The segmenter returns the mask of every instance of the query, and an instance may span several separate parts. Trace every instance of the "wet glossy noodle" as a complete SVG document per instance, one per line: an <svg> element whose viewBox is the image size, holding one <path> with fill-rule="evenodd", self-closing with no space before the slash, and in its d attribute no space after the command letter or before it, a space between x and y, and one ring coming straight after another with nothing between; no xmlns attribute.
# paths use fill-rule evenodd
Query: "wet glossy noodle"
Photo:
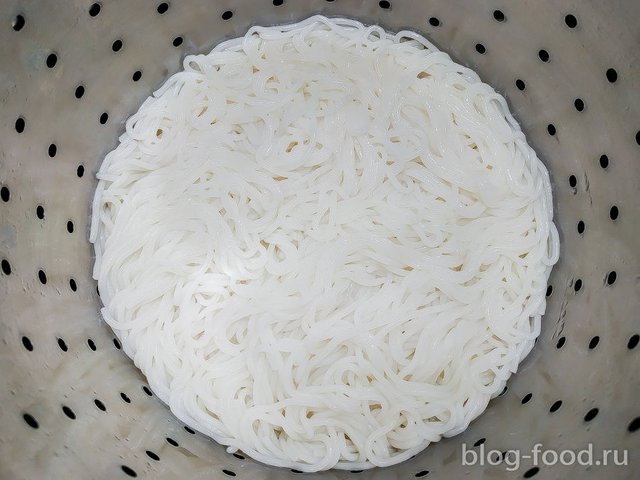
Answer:
<svg viewBox="0 0 640 480"><path fill-rule="evenodd" d="M119 144L103 161L93 207L91 239L95 244L95 274L104 304L102 313L154 390L180 420L234 450L241 450L261 462L308 471L386 466L403 461L442 437L461 433L503 387L539 334L548 274L558 255L558 236L552 220L552 202L548 173L526 140L502 96L420 36L407 31L394 34L350 20L313 17L295 25L250 29L246 36L220 44L209 55L194 55L128 120Z"/></svg>

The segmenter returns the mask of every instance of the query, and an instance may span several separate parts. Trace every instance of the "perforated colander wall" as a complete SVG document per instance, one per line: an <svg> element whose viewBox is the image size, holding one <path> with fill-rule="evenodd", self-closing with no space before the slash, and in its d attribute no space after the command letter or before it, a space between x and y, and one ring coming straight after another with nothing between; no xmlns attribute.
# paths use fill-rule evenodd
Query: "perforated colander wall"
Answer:
<svg viewBox="0 0 640 480"><path fill-rule="evenodd" d="M98 315L99 297L91 277L92 251L87 241L90 199L96 184L94 176L103 155L115 146L125 120L180 64L186 53L207 52L221 39L243 34L252 23L272 24L299 20L313 13L348 16L395 30L408 27L421 31L459 61L477 70L483 79L504 93L530 140L551 171L563 252L548 286L549 305L540 340L506 390L464 434L432 446L416 458L395 467L362 472L329 472L305 476L312 479L515 478L640 478L640 300L640 3L636 0L601 1L411 0L203 0L167 2L112 0L97 3L81 0L3 0L0 4L0 316L0 478L152 478L263 479L300 478L296 472L267 467L242 456L226 454L223 448L180 424L154 396ZM526 455L537 442L550 449L583 449L591 442L595 449L629 449L629 466L535 466L526 458L515 472L504 465L462 466L462 442L477 451L519 449Z"/></svg>

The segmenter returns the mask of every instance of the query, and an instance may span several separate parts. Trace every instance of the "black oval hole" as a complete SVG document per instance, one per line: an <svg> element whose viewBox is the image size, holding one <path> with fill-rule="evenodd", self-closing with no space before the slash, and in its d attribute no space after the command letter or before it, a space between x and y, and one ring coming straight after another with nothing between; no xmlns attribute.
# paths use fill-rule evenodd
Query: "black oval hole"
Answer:
<svg viewBox="0 0 640 480"><path fill-rule="evenodd" d="M549 53L546 50L542 49L540 51L539 49L538 55L541 61L546 62L548 62L550 57Z"/></svg>
<svg viewBox="0 0 640 480"><path fill-rule="evenodd" d="M113 341L115 347L119 350L121 349L121 345L118 339L116 338L114 338Z"/></svg>
<svg viewBox="0 0 640 480"><path fill-rule="evenodd" d="M555 412L560 409L561 405L562 407L562 401L560 400L558 400L552 404L549 410L551 413Z"/></svg>
<svg viewBox="0 0 640 480"><path fill-rule="evenodd" d="M577 185L577 179L575 175L570 175L569 178L569 185L573 188L575 188Z"/></svg>
<svg viewBox="0 0 640 480"><path fill-rule="evenodd" d="M553 287L552 285L548 285L546 292L546 296L548 297L552 295L553 291Z"/></svg>
<svg viewBox="0 0 640 480"><path fill-rule="evenodd" d="M68 351L68 347L66 343L62 338L58 338L57 341L59 347L63 352L67 352Z"/></svg>
<svg viewBox="0 0 640 480"><path fill-rule="evenodd" d="M591 350L596 348L599 343L600 339L600 337L598 336L594 336L590 341L588 347Z"/></svg>
<svg viewBox="0 0 640 480"><path fill-rule="evenodd" d="M612 220L616 220L617 219L619 215L619 211L618 207L614 205L610 209L609 215Z"/></svg>
<svg viewBox="0 0 640 480"><path fill-rule="evenodd" d="M429 471L427 470L422 470L424 471L417 472L415 475L416 478L420 478L424 477L429 474Z"/></svg>
<svg viewBox="0 0 640 480"><path fill-rule="evenodd" d="M636 418L632 420L628 426L628 431L630 432L634 432L640 429L640 417L636 417Z"/></svg>
<svg viewBox="0 0 640 480"><path fill-rule="evenodd" d="M628 350L632 350L636 348L640 342L640 335L636 334L633 334L629 339L627 345Z"/></svg>
<svg viewBox="0 0 640 480"><path fill-rule="evenodd" d="M140 80L142 76L142 72L140 70L133 72L132 79L135 83L136 82Z"/></svg>
<svg viewBox="0 0 640 480"><path fill-rule="evenodd" d="M593 408L587 412L584 417L585 422L589 422L593 420L598 414L599 413L599 409L597 408Z"/></svg>
<svg viewBox="0 0 640 480"><path fill-rule="evenodd" d="M17 133L23 133L25 129L26 123L23 117L20 117L16 120L15 125L15 129Z"/></svg>
<svg viewBox="0 0 640 480"><path fill-rule="evenodd" d="M575 16L571 14L569 14L565 16L565 21L566 25L570 28L575 28L577 25L577 20Z"/></svg>
<svg viewBox="0 0 640 480"><path fill-rule="evenodd" d="M95 342L90 338L87 341L87 343L89 347L92 351L96 351L97 349Z"/></svg>
<svg viewBox="0 0 640 480"><path fill-rule="evenodd" d="M74 229L74 226L72 221L68 221L67 224L67 229L68 233L73 233Z"/></svg>
<svg viewBox="0 0 640 480"><path fill-rule="evenodd" d="M171 445L175 447L179 447L179 446L178 442L173 439L169 437L166 437L166 441Z"/></svg>
<svg viewBox="0 0 640 480"><path fill-rule="evenodd" d="M105 112L100 115L99 120L100 124L104 125L105 124L107 123L108 119L108 113Z"/></svg>
<svg viewBox="0 0 640 480"><path fill-rule="evenodd" d="M80 85L76 88L75 93L75 97L78 99L82 98L85 92L85 88L81 85Z"/></svg>
<svg viewBox="0 0 640 480"><path fill-rule="evenodd" d="M121 392L120 395L122 399L125 403L131 403L131 401L129 397L123 392Z"/></svg>
<svg viewBox="0 0 640 480"><path fill-rule="evenodd" d="M636 142L639 146L640 144L640 130L636 133L635 138Z"/></svg>
<svg viewBox="0 0 640 480"><path fill-rule="evenodd" d="M226 475L231 477L235 477L236 475L236 473L230 470L226 469L222 469L222 472Z"/></svg>
<svg viewBox="0 0 640 480"><path fill-rule="evenodd" d="M122 40L118 39L119 40L114 41L112 45L112 50L115 52L121 51L123 44Z"/></svg>
<svg viewBox="0 0 640 480"><path fill-rule="evenodd" d="M233 16L233 12L231 11L225 11L221 16L222 19L224 20L228 20L232 18Z"/></svg>
<svg viewBox="0 0 640 480"><path fill-rule="evenodd" d="M35 418L31 415L27 413L26 413L22 415L24 420L31 428L38 429L39 425Z"/></svg>
<svg viewBox="0 0 640 480"><path fill-rule="evenodd" d="M174 39L172 43L174 47L179 47L183 42L183 38L180 36L179 36L175 38Z"/></svg>
<svg viewBox="0 0 640 480"><path fill-rule="evenodd" d="M385 0L381 0L379 3L379 7L383 9L388 9L391 7L391 3L389 1Z"/></svg>
<svg viewBox="0 0 640 480"><path fill-rule="evenodd" d="M486 438L482 437L484 438L481 438L474 443L474 447L477 447L485 443L486 442Z"/></svg>
<svg viewBox="0 0 640 480"><path fill-rule="evenodd" d="M195 435L196 432L188 426L185 425L184 428L184 430L188 432L190 434Z"/></svg>
<svg viewBox="0 0 640 480"><path fill-rule="evenodd" d="M233 456L241 460L245 460L245 457L242 455L236 452L237 453L233 453Z"/></svg>
<svg viewBox="0 0 640 480"><path fill-rule="evenodd" d="M9 261L5 259L4 258L1 262L1 264L2 272L6 275L10 275L12 270Z"/></svg>
<svg viewBox="0 0 640 480"><path fill-rule="evenodd" d="M99 3L95 3L90 6L89 11L90 16L94 17L98 15L100 13L101 9L101 4Z"/></svg>
<svg viewBox="0 0 640 480"><path fill-rule="evenodd" d="M39 219L44 219L44 210L43 206L39 205L36 209L36 214Z"/></svg>
<svg viewBox="0 0 640 480"><path fill-rule="evenodd" d="M48 148L48 156L52 158L56 156L57 152L57 146L54 144L50 144Z"/></svg>
<svg viewBox="0 0 640 480"><path fill-rule="evenodd" d="M273 2L272 2L275 7L280 6L284 4L284 0L273 0Z"/></svg>
<svg viewBox="0 0 640 480"><path fill-rule="evenodd" d="M106 407L103 402L98 399L96 399L95 398L94 403L98 409L104 412L105 410L106 412Z"/></svg>
<svg viewBox="0 0 640 480"><path fill-rule="evenodd" d="M70 288L73 292L77 291L77 286L76 282L72 277L69 281L69 286Z"/></svg>
<svg viewBox="0 0 640 480"><path fill-rule="evenodd" d="M18 14L12 21L12 27L15 31L19 31L24 27L25 23L25 19L23 15Z"/></svg>
<svg viewBox="0 0 640 480"><path fill-rule="evenodd" d="M617 80L618 76L617 71L613 68L608 68L606 72L606 76L607 80L611 83L615 83Z"/></svg>
<svg viewBox="0 0 640 480"><path fill-rule="evenodd" d="M159 461L160 459L160 457L155 453L152 451L148 450L145 452L148 457L155 461Z"/></svg>
<svg viewBox="0 0 640 480"><path fill-rule="evenodd" d="M523 80L519 79L517 79L515 83L516 87L521 91L524 91L526 87L525 83Z"/></svg>
<svg viewBox="0 0 640 480"><path fill-rule="evenodd" d="M599 161L601 168L606 169L609 165L609 161L608 156L603 154L601 156Z"/></svg>
<svg viewBox="0 0 640 480"><path fill-rule="evenodd" d="M581 290L583 281L579 278L575 280L574 285L574 291L577 292Z"/></svg>
<svg viewBox="0 0 640 480"><path fill-rule="evenodd" d="M160 14L162 14L166 13L169 7L169 6L167 3L163 2L164 3L160 3L157 7L157 12Z"/></svg>
<svg viewBox="0 0 640 480"><path fill-rule="evenodd" d="M527 403L531 400L532 396L532 393L528 393L522 398L521 403L523 405Z"/></svg>
<svg viewBox="0 0 640 480"><path fill-rule="evenodd" d="M527 478L526 479L534 477L539 471L539 467L533 467L529 469L523 474L523 478Z"/></svg>
<svg viewBox="0 0 640 480"><path fill-rule="evenodd" d="M579 234L583 234L585 230L585 225L584 221L580 220L577 225L577 230Z"/></svg>
<svg viewBox="0 0 640 480"><path fill-rule="evenodd" d="M504 13L500 10L494 10L493 14L493 18L497 21L500 22L504 22L506 18L505 17Z"/></svg>
<svg viewBox="0 0 640 480"><path fill-rule="evenodd" d="M475 46L476 51L481 54L485 54L486 53L486 49L483 44L477 43Z"/></svg>
<svg viewBox="0 0 640 480"><path fill-rule="evenodd" d="M561 349L564 345L566 343L566 339L564 336L559 338L556 344L556 348L559 349Z"/></svg>
<svg viewBox="0 0 640 480"><path fill-rule="evenodd" d="M79 165L77 168L76 173L79 178L82 178L84 174L84 170L85 170L83 165Z"/></svg>
<svg viewBox="0 0 640 480"><path fill-rule="evenodd" d="M122 465L121 468L124 473L133 478L137 477L137 473L131 468L125 465Z"/></svg>
<svg viewBox="0 0 640 480"><path fill-rule="evenodd" d="M52 54L49 54L46 60L46 64L48 68L54 68L57 63L58 59L57 55L54 53L50 53Z"/></svg>
<svg viewBox="0 0 640 480"><path fill-rule="evenodd" d="M76 416L72 409L66 406L62 406L62 410L65 415L69 418L73 420L77 419L76 418Z"/></svg>
<svg viewBox="0 0 640 480"><path fill-rule="evenodd" d="M547 127L547 131L549 135L554 136L556 133L556 129L554 125L553 124L549 124Z"/></svg>
<svg viewBox="0 0 640 480"><path fill-rule="evenodd" d="M39 270L38 272L38 276L39 280L43 285L47 283L47 278L45 273L43 270Z"/></svg>
<svg viewBox="0 0 640 480"><path fill-rule="evenodd" d="M584 102L582 99L578 98L579 99L575 99L574 103L574 107L575 107L577 111L581 112L584 110L585 106Z"/></svg>
<svg viewBox="0 0 640 480"><path fill-rule="evenodd" d="M10 191L8 187L4 186L1 188L0 189L0 198L3 200L1 201L8 202L10 199Z"/></svg>
<svg viewBox="0 0 640 480"><path fill-rule="evenodd" d="M440 26L440 20L436 17L430 17L429 20L429 24L434 27L436 27Z"/></svg>
<svg viewBox="0 0 640 480"><path fill-rule="evenodd" d="M25 349L29 351L33 351L33 345L31 341L27 336L23 336L21 340L23 345Z"/></svg>
<svg viewBox="0 0 640 480"><path fill-rule="evenodd" d="M153 395L150 389L145 385L143 386L142 387L142 391L143 389L144 393L151 397Z"/></svg>
<svg viewBox="0 0 640 480"><path fill-rule="evenodd" d="M617 275L615 271L611 271L607 276L607 280L606 280L608 285L613 285L615 282L617 278Z"/></svg>

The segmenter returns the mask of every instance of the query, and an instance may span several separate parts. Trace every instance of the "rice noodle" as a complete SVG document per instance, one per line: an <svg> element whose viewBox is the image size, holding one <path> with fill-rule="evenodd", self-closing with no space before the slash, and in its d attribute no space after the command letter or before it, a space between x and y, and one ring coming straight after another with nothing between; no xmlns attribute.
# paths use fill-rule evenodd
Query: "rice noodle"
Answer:
<svg viewBox="0 0 640 480"><path fill-rule="evenodd" d="M369 468L402 462L442 437L461 433L502 389L539 334L548 276L559 252L548 174L509 111L504 98L417 33L404 31L394 34L350 20L315 16L294 25L251 28L244 37L224 42L207 55L187 56L183 71L173 75L128 121L118 147L107 155L98 174L91 229L96 254L95 273L104 306L101 312L154 390L180 420L221 443L265 463L308 471Z"/></svg>

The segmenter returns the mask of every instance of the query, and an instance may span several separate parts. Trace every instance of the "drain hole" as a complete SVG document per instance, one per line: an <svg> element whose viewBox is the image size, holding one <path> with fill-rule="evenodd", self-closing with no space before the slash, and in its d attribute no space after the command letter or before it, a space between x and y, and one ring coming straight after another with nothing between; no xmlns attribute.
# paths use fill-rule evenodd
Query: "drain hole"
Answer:
<svg viewBox="0 0 640 480"><path fill-rule="evenodd" d="M169 5L168 4L163 2L164 3L160 3L157 8L157 12L160 14L162 14L166 13L169 7Z"/></svg>
<svg viewBox="0 0 640 480"><path fill-rule="evenodd" d="M564 345L566 343L566 339L564 336L559 338L556 344L556 348L559 349L561 349Z"/></svg>
<svg viewBox="0 0 640 480"><path fill-rule="evenodd" d="M221 16L222 19L224 20L228 20L232 18L233 16L233 12L231 11L225 11Z"/></svg>
<svg viewBox="0 0 640 480"><path fill-rule="evenodd" d="M95 17L96 16L100 13L101 9L101 4L99 3L95 3L93 4L92 4L89 10L89 13L91 17Z"/></svg>
<svg viewBox="0 0 640 480"><path fill-rule="evenodd" d="M493 17L496 21L500 22L504 22L506 19L504 13L500 10L495 10L493 13Z"/></svg>
<svg viewBox="0 0 640 480"><path fill-rule="evenodd" d="M31 427L34 429L38 429L39 425L35 418L31 415L27 413L26 412L23 416L24 421Z"/></svg>
<svg viewBox="0 0 640 480"><path fill-rule="evenodd" d="M47 58L46 60L46 64L48 68L54 68L57 63L58 59L57 55L55 53L51 53Z"/></svg>
<svg viewBox="0 0 640 480"><path fill-rule="evenodd" d="M4 259L3 259L1 263L2 272L6 275L10 275L12 270L11 271L11 266L8 260Z"/></svg>
<svg viewBox="0 0 640 480"><path fill-rule="evenodd" d="M610 209L610 214L609 212L610 217L612 220L616 220L617 219L619 215L619 211L618 207L614 205Z"/></svg>
<svg viewBox="0 0 640 480"><path fill-rule="evenodd" d="M579 292L581 290L582 286L582 280L578 278L575 282L574 285L574 290L575 292Z"/></svg>
<svg viewBox="0 0 640 480"><path fill-rule="evenodd" d="M529 402L532 398L532 393L528 393L522 398L521 403L523 405Z"/></svg>
<svg viewBox="0 0 640 480"><path fill-rule="evenodd" d="M609 161L608 156L603 154L601 156L599 161L601 168L606 169L609 165Z"/></svg>
<svg viewBox="0 0 640 480"><path fill-rule="evenodd" d="M66 406L62 406L62 410L65 415L70 419L75 420L76 418L76 416L72 409Z"/></svg>
<svg viewBox="0 0 640 480"><path fill-rule="evenodd" d="M565 22L568 27L573 29L574 28L577 26L577 20L575 16L571 14L569 14L565 16Z"/></svg>
<svg viewBox="0 0 640 480"><path fill-rule="evenodd" d="M23 345L25 349L29 351L33 351L34 348L32 343L30 339L26 336L23 336L21 340Z"/></svg>
<svg viewBox="0 0 640 480"><path fill-rule="evenodd" d="M542 49L540 51L539 49L538 55L540 59L541 60L546 63L547 62L549 61L550 56L548 52L546 50Z"/></svg>
<svg viewBox="0 0 640 480"><path fill-rule="evenodd" d="M595 349L599 343L600 339L600 337L598 336L594 336L590 341L588 347L591 350Z"/></svg>
<svg viewBox="0 0 640 480"><path fill-rule="evenodd" d="M551 413L555 412L560 409L562 405L562 401L560 400L558 400L552 404L549 410Z"/></svg>
<svg viewBox="0 0 640 480"><path fill-rule="evenodd" d="M515 83L516 86L519 90L524 91L526 87L525 83L523 80L519 79L517 79Z"/></svg>
<svg viewBox="0 0 640 480"><path fill-rule="evenodd" d="M19 14L13 19L12 24L12 28L16 31L20 31L24 26L26 22L24 16Z"/></svg>
<svg viewBox="0 0 640 480"><path fill-rule="evenodd" d="M17 133L20 133L24 132L26 124L26 123L23 117L20 117L16 120L15 125L15 129Z"/></svg>
<svg viewBox="0 0 640 480"><path fill-rule="evenodd" d="M599 413L599 409L597 408L593 408L587 412L584 417L585 422L589 422L595 418L598 414Z"/></svg>

